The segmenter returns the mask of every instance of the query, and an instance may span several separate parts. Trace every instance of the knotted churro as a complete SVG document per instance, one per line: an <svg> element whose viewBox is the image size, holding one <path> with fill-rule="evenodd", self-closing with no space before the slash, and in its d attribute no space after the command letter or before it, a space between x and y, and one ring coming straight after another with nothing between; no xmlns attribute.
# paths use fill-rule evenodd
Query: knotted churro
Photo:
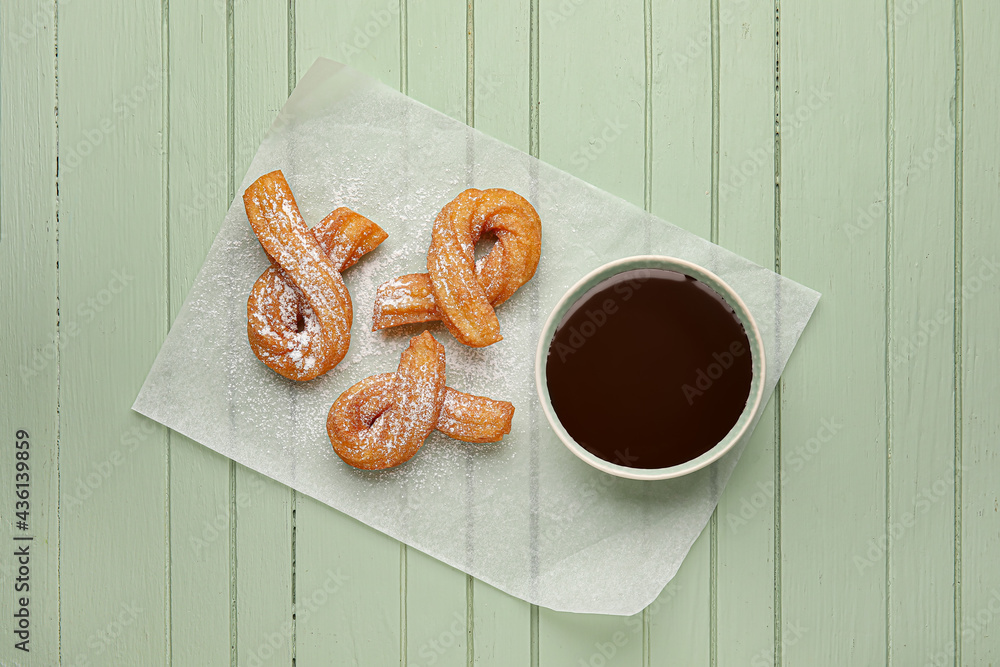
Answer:
<svg viewBox="0 0 1000 667"><path fill-rule="evenodd" d="M414 456L432 430L436 429L458 440L475 443L496 442L510 431L514 406L508 402L462 393L445 386L445 349L428 331L411 340L407 349L403 352L396 372L379 374L360 381L344 392L331 407L327 422L328 433L334 450L347 463L357 468L371 470L388 468L402 464Z"/></svg>
<svg viewBox="0 0 1000 667"><path fill-rule="evenodd" d="M495 309L534 275L540 257L541 241L541 224L537 212L523 197L511 191L496 188L485 190L468 189L444 207L435 220L427 263L427 273L404 275L381 285L377 290L373 318L373 331L403 324L441 320L458 340L471 347L484 347L502 339ZM496 235L496 243L478 263L475 258L475 243L488 231Z"/></svg>
<svg viewBox="0 0 1000 667"><path fill-rule="evenodd" d="M311 380L336 366L348 352L353 313L351 299L340 274L377 246L388 236L378 225L347 208L337 208L311 230L306 225L281 170L259 177L243 194L248 219L272 264L263 272L254 285L247 303L248 339L256 357L285 378L302 381Z"/></svg>

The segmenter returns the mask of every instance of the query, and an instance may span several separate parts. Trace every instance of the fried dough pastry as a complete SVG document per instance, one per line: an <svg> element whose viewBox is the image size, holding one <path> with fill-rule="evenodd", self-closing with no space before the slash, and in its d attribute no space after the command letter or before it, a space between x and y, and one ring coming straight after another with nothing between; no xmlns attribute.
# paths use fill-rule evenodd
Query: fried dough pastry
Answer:
<svg viewBox="0 0 1000 667"><path fill-rule="evenodd" d="M495 188L485 190L467 189L444 207L435 220L427 263L427 273L405 275L384 283L377 290L373 318L373 331L403 324L441 320L458 340L471 347L484 347L502 339L495 309L534 275L540 257L541 241L541 224L538 214L529 202L512 191ZM476 242L487 232L495 234L497 241L487 255L477 262L474 255Z"/></svg>
<svg viewBox="0 0 1000 667"><path fill-rule="evenodd" d="M403 352L396 372L371 376L353 385L336 400L329 413L326 427L334 450L348 464L360 469L372 470L389 468L402 464L414 456L432 430L436 429L458 440L474 443L496 442L510 431L514 407L511 403L459 392L445 386L445 349L428 331L411 340L407 349Z"/></svg>
<svg viewBox="0 0 1000 667"><path fill-rule="evenodd" d="M338 364L348 351L353 313L350 296L340 274L387 238L387 234L375 223L345 207L337 208L311 230L306 226L281 170L259 177L243 194L248 220L272 263L254 283L247 305L248 339L257 357L281 376L305 382L323 374Z"/></svg>

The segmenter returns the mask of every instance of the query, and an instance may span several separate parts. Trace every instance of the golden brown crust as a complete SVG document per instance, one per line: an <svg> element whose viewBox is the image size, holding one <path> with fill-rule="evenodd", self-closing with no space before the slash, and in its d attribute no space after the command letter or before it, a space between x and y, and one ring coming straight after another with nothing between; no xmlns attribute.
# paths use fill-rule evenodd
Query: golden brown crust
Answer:
<svg viewBox="0 0 1000 667"><path fill-rule="evenodd" d="M508 402L464 393L446 387L445 395L436 429L457 440L473 443L487 443L499 441L504 435L509 433L515 406Z"/></svg>
<svg viewBox="0 0 1000 667"><path fill-rule="evenodd" d="M368 377L349 388L335 401L329 412L327 423L328 434L335 451L345 462L357 468L369 470L389 468L405 462L415 455L431 430L437 429L459 440L477 443L495 442L509 432L514 409L510 403L458 392L445 386L445 349L428 331L412 339L402 354L397 371Z"/></svg>
<svg viewBox="0 0 1000 667"><path fill-rule="evenodd" d="M410 274L385 283L378 289L373 316L373 330L409 323L441 320L458 340L472 347L486 346L502 339L495 309L534 275L540 257L541 241L541 223L536 211L523 197L509 190L495 188L486 190L468 189L446 205L436 218L432 233L432 241L428 254L428 274ZM488 254L477 263L474 256L475 244L484 233L493 233L498 240Z"/></svg>
<svg viewBox="0 0 1000 667"><path fill-rule="evenodd" d="M373 318L375 323L374 330L406 324L441 320L441 315L436 306L429 275L425 273L416 273L401 276L380 285L376 290L375 307Z"/></svg>
<svg viewBox="0 0 1000 667"><path fill-rule="evenodd" d="M346 207L339 207L332 212L311 230L338 270L342 273L352 266L364 255L373 250L387 238L388 234L372 221Z"/></svg>
<svg viewBox="0 0 1000 667"><path fill-rule="evenodd" d="M256 356L273 370L290 379L305 381L326 373L344 358L349 347L352 316L351 299L339 273L388 237L384 231L368 219L346 208L338 208L312 230L306 227L287 182L280 171L274 171L259 178L244 192L243 199L250 224L272 262L254 284L247 303L248 339Z"/></svg>
<svg viewBox="0 0 1000 667"><path fill-rule="evenodd" d="M396 373L372 376L352 386L335 401L328 416L328 432L335 451L347 463L360 469L381 469L395 466L410 459L420 447L437 422L444 396L445 349L428 333L413 339L402 355Z"/></svg>

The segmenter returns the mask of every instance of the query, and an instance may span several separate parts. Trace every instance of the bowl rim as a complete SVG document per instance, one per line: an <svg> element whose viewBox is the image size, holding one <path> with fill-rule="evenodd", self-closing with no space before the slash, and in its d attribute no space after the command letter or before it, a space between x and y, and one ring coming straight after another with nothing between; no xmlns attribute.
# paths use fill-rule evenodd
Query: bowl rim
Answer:
<svg viewBox="0 0 1000 667"><path fill-rule="evenodd" d="M618 477L637 480L660 480L674 478L689 474L701 469L720 459L745 437L761 409L766 375L766 362L762 337L750 310L732 287L713 272L704 267L687 260L663 255L636 255L622 258L606 263L589 272L567 290L552 309L541 330L536 350L535 367L535 384L541 406L550 426L565 446L576 456L593 467ZM677 271L703 282L725 299L740 318L750 343L753 367L747 404L732 428L715 446L696 458L669 467L653 469L632 468L607 461L590 452L577 443L562 425L551 403L546 382L545 366L549 347L557 325L569 308L600 282L620 273L644 268Z"/></svg>

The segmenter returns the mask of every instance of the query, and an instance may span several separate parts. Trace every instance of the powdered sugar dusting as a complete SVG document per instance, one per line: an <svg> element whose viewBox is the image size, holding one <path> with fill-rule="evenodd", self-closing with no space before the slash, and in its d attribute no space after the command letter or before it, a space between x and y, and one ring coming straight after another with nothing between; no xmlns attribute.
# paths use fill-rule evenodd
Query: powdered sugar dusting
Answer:
<svg viewBox="0 0 1000 667"><path fill-rule="evenodd" d="M539 409L532 368L541 324L566 289L600 264L629 255L668 254L706 266L738 290L757 320L767 347L767 400L817 300L812 292L436 112L345 67L321 59L305 75L252 162L240 192L262 174L282 168L306 221L317 221L338 206L348 206L381 225L391 238L344 274L356 310L349 353L334 370L308 383L287 382L259 361L247 345L247 291L270 262L250 229L241 200L234 203L136 402L136 409L209 447L513 595L549 607L578 612L631 614L647 605L673 575L711 513L737 458L724 459L689 478L649 484L615 479L574 458L556 438ZM497 309L504 340L481 350L465 350L440 324L407 326L395 331L369 331L375 287L397 276L425 271L433 219L442 206L467 187L498 187L521 193L536 207L544 223L543 256L536 276ZM332 401L362 378L394 370L410 336L430 329L447 350L447 384L462 391L512 401L517 407L510 434L497 444L471 447L433 431L417 456L398 468L367 473L344 464L330 446L325 423Z"/></svg>
<svg viewBox="0 0 1000 667"><path fill-rule="evenodd" d="M298 380L309 380L335 366L349 350L352 304L338 269L302 218L288 185L281 172L277 171L263 176L246 189L243 198L248 218L263 248L272 259L273 265L255 282L247 308L250 343L259 358L280 374Z"/></svg>

